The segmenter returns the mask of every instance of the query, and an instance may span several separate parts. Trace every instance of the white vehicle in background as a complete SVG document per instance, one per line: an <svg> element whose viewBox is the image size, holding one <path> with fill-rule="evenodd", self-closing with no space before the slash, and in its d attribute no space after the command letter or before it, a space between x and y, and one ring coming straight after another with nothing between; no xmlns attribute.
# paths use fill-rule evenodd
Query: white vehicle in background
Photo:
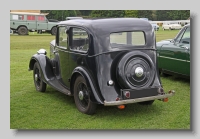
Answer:
<svg viewBox="0 0 200 139"><path fill-rule="evenodd" d="M162 29L165 30L167 29L172 30L179 29L179 30L183 27L181 25L175 22L170 22L172 23L166 23L162 25Z"/></svg>

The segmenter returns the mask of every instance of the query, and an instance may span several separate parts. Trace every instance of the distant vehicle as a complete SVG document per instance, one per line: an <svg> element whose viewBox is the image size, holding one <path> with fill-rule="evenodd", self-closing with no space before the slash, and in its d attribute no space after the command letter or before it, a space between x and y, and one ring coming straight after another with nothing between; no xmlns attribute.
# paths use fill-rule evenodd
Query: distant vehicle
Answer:
<svg viewBox="0 0 200 139"><path fill-rule="evenodd" d="M66 17L66 20L79 19L84 19L81 17Z"/></svg>
<svg viewBox="0 0 200 139"><path fill-rule="evenodd" d="M159 26L155 23L151 23L151 24L155 31L158 31L159 30Z"/></svg>
<svg viewBox="0 0 200 139"><path fill-rule="evenodd" d="M138 18L144 20L149 21L148 18Z"/></svg>
<svg viewBox="0 0 200 139"><path fill-rule="evenodd" d="M182 28L174 39L163 40L156 43L158 62L158 66L160 73L172 75L178 75L182 77L189 78L190 76L190 24L186 25Z"/></svg>
<svg viewBox="0 0 200 139"><path fill-rule="evenodd" d="M54 35L56 34L56 26L58 22L57 20L55 23L55 19L53 22L49 21L46 17L46 14L36 13L18 12L10 12L10 29L17 32L20 35L28 35L28 31L36 30L37 31L41 30L45 30L45 31Z"/></svg>
<svg viewBox="0 0 200 139"><path fill-rule="evenodd" d="M167 29L172 30L179 29L179 30L183 27L181 25L175 22L170 22L172 23L166 23L162 25L162 29L165 30Z"/></svg>

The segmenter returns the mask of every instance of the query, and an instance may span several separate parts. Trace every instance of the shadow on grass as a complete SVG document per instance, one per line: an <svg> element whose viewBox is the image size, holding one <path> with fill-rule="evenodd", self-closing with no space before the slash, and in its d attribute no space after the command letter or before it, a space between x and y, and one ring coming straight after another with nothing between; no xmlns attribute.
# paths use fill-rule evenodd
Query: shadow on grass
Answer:
<svg viewBox="0 0 200 139"><path fill-rule="evenodd" d="M95 115L98 117L107 116L111 116L118 115L118 117L124 116L127 115L138 115L143 114L145 115L151 113L151 114L155 113L159 114L159 111L162 111L162 108L157 106L153 104L149 106L147 105L141 105L137 103L133 104L127 104L125 108L126 109L121 110L116 107L118 106L106 106L99 104L98 103ZM46 92L45 91L45 95L56 101L58 101L64 105L67 105L71 107L72 109L76 107L73 96L68 96L51 88L48 88Z"/></svg>

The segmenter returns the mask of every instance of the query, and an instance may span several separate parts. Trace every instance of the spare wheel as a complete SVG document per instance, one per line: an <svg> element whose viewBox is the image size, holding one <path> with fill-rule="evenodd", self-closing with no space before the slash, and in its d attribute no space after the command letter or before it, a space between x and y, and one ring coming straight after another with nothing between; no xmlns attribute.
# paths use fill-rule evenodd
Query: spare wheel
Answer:
<svg viewBox="0 0 200 139"><path fill-rule="evenodd" d="M127 53L123 56L118 64L117 69L117 78L119 83L123 89L131 89L144 88L148 87L153 83L156 71L156 69L152 60L146 53L139 51L135 51Z"/></svg>

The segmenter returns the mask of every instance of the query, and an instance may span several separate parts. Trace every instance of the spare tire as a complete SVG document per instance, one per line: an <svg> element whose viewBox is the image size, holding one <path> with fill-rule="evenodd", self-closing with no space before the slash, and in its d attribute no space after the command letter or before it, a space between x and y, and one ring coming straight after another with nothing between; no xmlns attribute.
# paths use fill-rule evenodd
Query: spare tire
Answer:
<svg viewBox="0 0 200 139"><path fill-rule="evenodd" d="M145 88L150 86L154 80L155 75L156 71L154 64L152 60L146 53L139 51L134 51L128 53L123 56L118 64L117 69L117 79L120 85L123 89L130 89Z"/></svg>

